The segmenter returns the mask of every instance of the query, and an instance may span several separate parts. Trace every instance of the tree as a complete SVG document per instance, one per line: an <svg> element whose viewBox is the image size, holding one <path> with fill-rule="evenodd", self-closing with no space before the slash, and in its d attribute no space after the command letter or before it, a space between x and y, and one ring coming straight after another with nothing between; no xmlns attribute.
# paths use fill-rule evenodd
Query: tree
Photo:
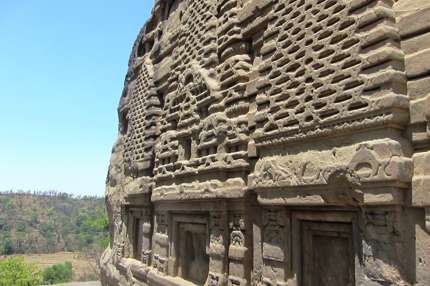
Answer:
<svg viewBox="0 0 430 286"><path fill-rule="evenodd" d="M1 260L0 261L0 286L33 286L40 285L42 281L41 273L35 265L31 264L25 264L23 257L11 257Z"/></svg>

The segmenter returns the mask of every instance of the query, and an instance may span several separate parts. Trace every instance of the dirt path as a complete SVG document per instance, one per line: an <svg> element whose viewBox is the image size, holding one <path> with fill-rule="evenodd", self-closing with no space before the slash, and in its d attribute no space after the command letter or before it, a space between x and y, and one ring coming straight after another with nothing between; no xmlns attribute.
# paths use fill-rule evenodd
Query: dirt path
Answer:
<svg viewBox="0 0 430 286"><path fill-rule="evenodd" d="M95 282L73 282L61 284L51 285L48 286L101 286L101 283L97 281L93 281Z"/></svg>

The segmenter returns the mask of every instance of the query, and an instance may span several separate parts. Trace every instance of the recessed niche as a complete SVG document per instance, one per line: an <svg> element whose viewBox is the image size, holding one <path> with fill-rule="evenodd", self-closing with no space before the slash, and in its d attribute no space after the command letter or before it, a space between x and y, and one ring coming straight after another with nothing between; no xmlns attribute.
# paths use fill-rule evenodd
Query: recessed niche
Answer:
<svg viewBox="0 0 430 286"><path fill-rule="evenodd" d="M166 9L165 16L166 14L166 19L177 10L181 1L182 0L175 0L170 3L171 4L166 5Z"/></svg>
<svg viewBox="0 0 430 286"><path fill-rule="evenodd" d="M146 52L145 43L143 39L142 38L139 42L137 50L137 56L140 57L144 56Z"/></svg>
<svg viewBox="0 0 430 286"><path fill-rule="evenodd" d="M190 138L181 138L183 139L179 139L179 142L182 154L181 159L184 160L190 160L191 156L191 148L192 142Z"/></svg>
<svg viewBox="0 0 430 286"><path fill-rule="evenodd" d="M209 255L206 253L207 237L206 225L202 224L186 223L181 223L179 230L179 267L178 272L179 276L198 285L204 285L208 276L209 268Z"/></svg>
<svg viewBox="0 0 430 286"><path fill-rule="evenodd" d="M120 133L123 135L128 134L129 120L127 115L128 111L123 111L125 112L121 112L119 116L120 118Z"/></svg>
<svg viewBox="0 0 430 286"><path fill-rule="evenodd" d="M141 220L138 218L134 218L133 221L133 227L134 225L133 232L133 240L132 238L133 244L133 258L139 260L141 260L142 246L142 233Z"/></svg>

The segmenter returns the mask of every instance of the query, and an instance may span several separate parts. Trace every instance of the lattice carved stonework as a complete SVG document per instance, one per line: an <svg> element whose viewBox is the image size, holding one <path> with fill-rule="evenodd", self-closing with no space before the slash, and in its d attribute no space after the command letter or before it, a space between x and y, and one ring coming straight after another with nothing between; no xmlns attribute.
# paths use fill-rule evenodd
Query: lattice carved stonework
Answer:
<svg viewBox="0 0 430 286"><path fill-rule="evenodd" d="M177 19L180 23L179 28L169 27L173 33L168 33L160 39L163 42L168 42L173 44L173 49L171 53L172 62L171 69L168 76L168 86L165 96L166 106L165 110L166 118L163 122L162 126L162 130L175 130L179 120L177 113L178 104L184 103L180 100L184 98L183 90L184 86L179 85L180 82L193 85L193 82L187 82L184 76L189 70L196 69L204 69L209 72L217 64L216 49L216 26L215 7L212 1L205 0L203 1L184 1L179 4L175 14L179 14L179 19Z"/></svg>
<svg viewBox="0 0 430 286"><path fill-rule="evenodd" d="M146 170L152 174L152 162L154 159L154 149L155 141L159 133L159 122L161 114L161 104L158 98L154 92L153 71L153 66L149 61L145 61L140 68L134 88L130 95L129 111L127 115L128 123L128 127L126 131L124 158L130 169L138 172Z"/></svg>
<svg viewBox="0 0 430 286"><path fill-rule="evenodd" d="M393 13L387 1L361 1L315 0L276 1L273 11L273 17L264 35L264 42L261 52L263 61L258 67L261 77L258 84L256 123L257 129L254 136L257 142L262 143L269 138L284 136L286 141L329 132L327 128L334 132L336 125L351 125L356 121L361 121L360 125L370 124L362 118L367 117L374 121L390 118L390 107L382 101L388 98L401 98L396 104L405 107L404 86L400 87L404 80L402 69L402 55L399 48Z"/></svg>
<svg viewBox="0 0 430 286"><path fill-rule="evenodd" d="M126 115L127 123L124 155L127 166L139 175L160 175L164 177L176 172L185 173L212 166L246 168L246 147L252 137L258 146L325 135L338 131L348 131L383 124L403 125L407 106L404 88L403 60L393 13L389 1L336 0L309 0L267 1L263 5L265 11L259 26L243 15L251 1L209 1L176 0L157 2L157 21L163 21L158 25L151 23L140 36L143 43L135 46L138 59L140 46L145 47L140 65L129 96ZM220 136L207 143L201 136L213 118L224 118L233 134L220 143ZM178 164L181 141L192 142L190 160ZM254 32L246 27L254 27L258 32L254 38L249 38ZM154 144L159 144L158 149L154 154ZM226 157L219 153L232 154Z"/></svg>

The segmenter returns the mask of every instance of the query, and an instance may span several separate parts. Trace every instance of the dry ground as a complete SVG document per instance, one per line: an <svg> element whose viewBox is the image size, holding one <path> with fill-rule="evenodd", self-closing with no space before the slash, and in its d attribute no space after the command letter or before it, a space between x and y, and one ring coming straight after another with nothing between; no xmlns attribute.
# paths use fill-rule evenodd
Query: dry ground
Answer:
<svg viewBox="0 0 430 286"><path fill-rule="evenodd" d="M37 265L42 269L59 263L63 263L67 261L71 262L73 266L74 276L74 281L82 281L97 280L96 267L95 262L89 259L84 257L78 253L70 252L57 252L59 253L45 254L33 254L21 255L27 263L33 263Z"/></svg>

